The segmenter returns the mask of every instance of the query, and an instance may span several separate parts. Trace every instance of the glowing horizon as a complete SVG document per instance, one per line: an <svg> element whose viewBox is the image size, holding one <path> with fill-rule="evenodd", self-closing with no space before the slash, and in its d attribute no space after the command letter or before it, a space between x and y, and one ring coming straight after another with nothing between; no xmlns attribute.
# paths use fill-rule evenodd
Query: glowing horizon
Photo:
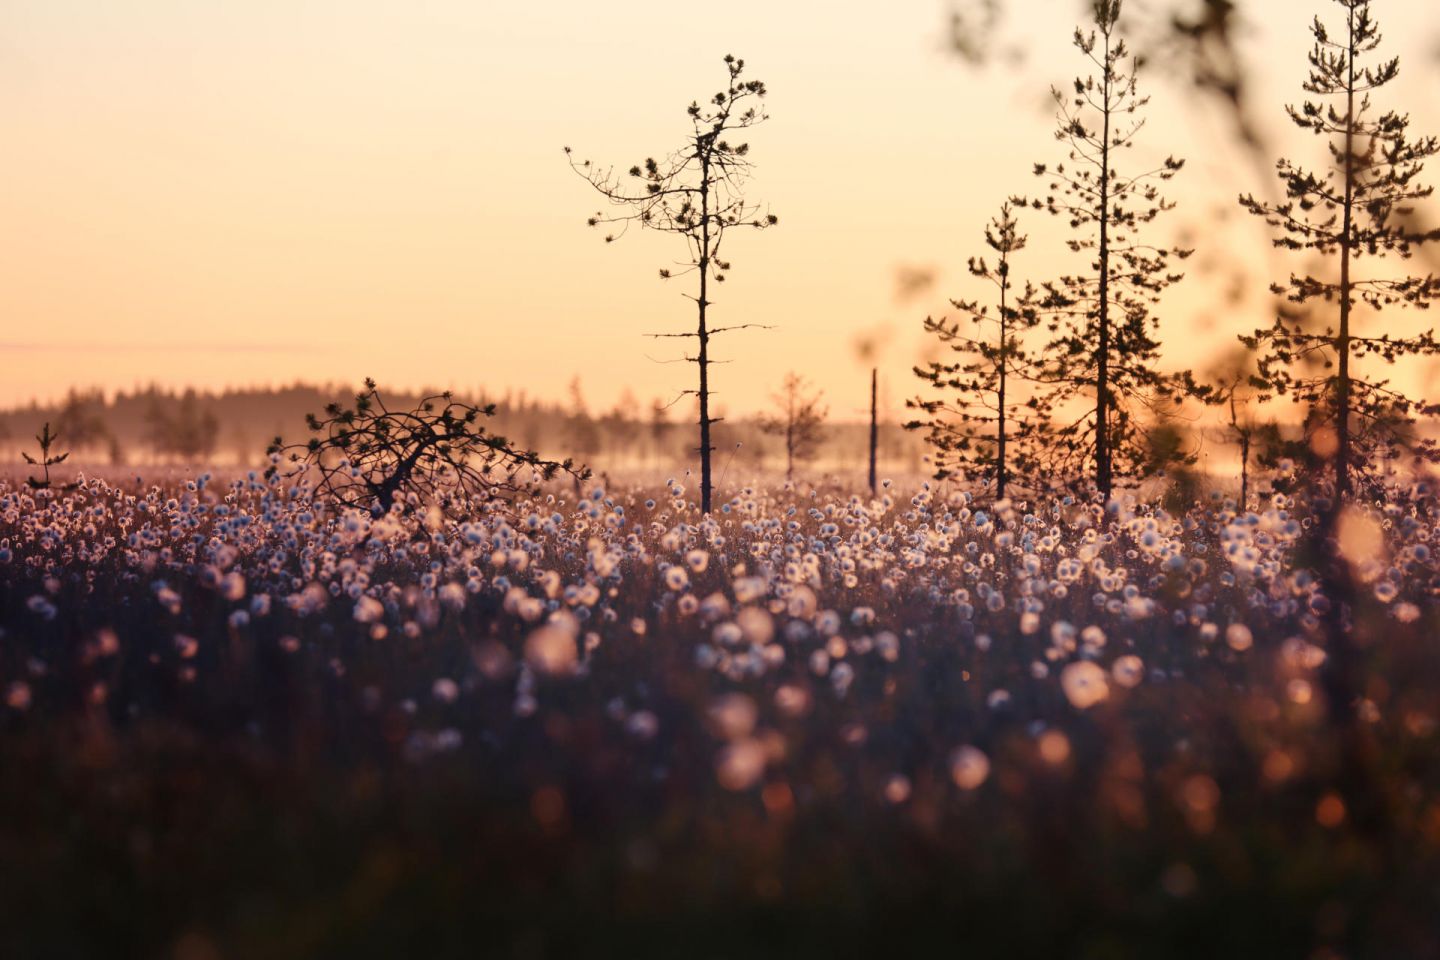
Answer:
<svg viewBox="0 0 1440 960"><path fill-rule="evenodd" d="M891 417L919 386L908 370L926 350L920 320L954 296L975 295L963 268L1001 199L1032 188L1031 164L1058 160L1047 90L1086 68L1068 42L1081 5L1073 0L1015 0L1003 37L1024 43L1025 65L969 68L946 50L941 0L914 0L902 7L739 1L719 25L698 8L631 0L622 15L579 2L486 9L456 0L420 4L256 2L234 7L163 0L130 10L88 0L14 0L0 11L0 94L14 143L0 214L20 241L0 266L0 310L10 323L0 353L8 362L0 406L55 399L71 388L127 389L146 384L211 388L376 380L402 389L428 385L560 399L578 375L593 409L611 409L628 388L644 405L689 386L689 366L655 364L679 353L642 333L683 330L693 321L680 286L655 279L676 253L672 238L633 233L611 247L583 225L598 200L566 167L561 147L620 168L675 144L684 131L684 105L721 84L720 56L733 51L768 85L770 122L752 138L758 170L750 191L781 217L778 230L738 238L716 318L776 326L721 341L717 407L736 415L762 408L787 369L796 368L825 392L836 420L857 419L869 381L852 341L877 329L890 332L880 363ZM1264 228L1239 212L1233 196L1265 184L1232 144L1223 116L1154 71L1141 76L1152 98L1146 148L1190 161L1169 195L1182 205L1161 228L1197 248L1188 279L1165 301L1167 366L1196 366L1266 320L1272 254ZM1283 104L1300 99L1312 1L1249 5L1256 114L1286 153L1310 159L1317 144L1297 138L1283 118ZM1440 132L1430 55L1434 32L1419 9L1379 3L1376 11L1403 72L1387 105L1412 110L1418 133ZM1017 264L1019 274L1043 280L1061 269L1053 228L1034 216L1024 224L1036 253ZM1204 266L1223 252L1255 265L1240 298L1219 317L1225 290ZM896 299L896 269L935 266L939 284L915 301ZM1025 23L1047 24L1045 35L1020 36Z"/></svg>

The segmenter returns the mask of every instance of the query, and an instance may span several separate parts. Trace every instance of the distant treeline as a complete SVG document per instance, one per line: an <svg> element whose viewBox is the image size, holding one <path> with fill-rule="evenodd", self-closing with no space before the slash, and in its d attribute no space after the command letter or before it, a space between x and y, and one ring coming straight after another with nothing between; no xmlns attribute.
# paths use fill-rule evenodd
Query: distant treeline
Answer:
<svg viewBox="0 0 1440 960"><path fill-rule="evenodd" d="M73 390L61 401L0 412L0 445L15 462L47 421L60 436L57 449L72 451L72 463L112 465L181 464L262 465L268 444L278 435L291 442L306 437L305 414L321 412L328 402L353 399L354 387L298 384L279 388L228 389L218 392L151 387L107 396L100 390ZM598 471L642 468L680 472L695 461L695 441L692 412L681 403L669 408L659 400L644 403L627 394L613 410L592 412L575 383L568 403L539 401L519 391L490 396L477 391L456 393L464 399L497 405L489 428L522 446L552 456L572 456ZM730 462L738 472L785 470L784 439L762 432L759 418L727 419L716 424L713 440L720 469ZM865 469L868 452L868 424L826 423L809 470L816 474ZM923 438L904 431L898 422L881 423L879 451L882 465L893 473L925 472ZM397 408L410 408L431 391L387 391L386 401Z"/></svg>

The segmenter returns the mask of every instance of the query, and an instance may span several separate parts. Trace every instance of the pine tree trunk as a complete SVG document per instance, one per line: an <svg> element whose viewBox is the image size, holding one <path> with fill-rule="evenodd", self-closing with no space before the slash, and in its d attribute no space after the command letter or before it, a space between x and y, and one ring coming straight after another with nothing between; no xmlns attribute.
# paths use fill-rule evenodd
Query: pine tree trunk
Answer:
<svg viewBox="0 0 1440 960"><path fill-rule="evenodd" d="M1325 617L1328 650L1321 676L1330 720L1338 737L1341 762L1339 786L1358 828L1367 832L1383 832L1389 822L1384 799L1377 787L1373 745L1355 706L1364 693L1362 657L1347 617L1353 608L1355 588L1348 558L1332 548L1343 508L1350 494L1351 454L1350 420L1351 404L1350 356L1351 238L1355 198L1354 134L1356 27L1354 7L1349 20L1347 103L1344 172L1345 184L1341 245L1340 319L1337 341L1338 363L1336 408L1337 438L1334 499L1322 520L1320 545L1325 576L1325 590L1331 605Z"/></svg>
<svg viewBox="0 0 1440 960"><path fill-rule="evenodd" d="M1239 506L1239 513L1245 513L1248 509L1248 469L1251 441L1251 433L1250 428L1241 429L1237 415L1235 395L1233 389L1229 401L1231 416L1231 426L1239 436L1242 460L1241 465L1241 475L1242 487Z"/></svg>
<svg viewBox="0 0 1440 960"><path fill-rule="evenodd" d="M787 471L787 481L793 481L794 451L794 434L795 424L793 406L793 402L787 425L786 436Z"/></svg>
<svg viewBox="0 0 1440 960"><path fill-rule="evenodd" d="M1248 511L1248 465L1250 446L1250 438L1248 432L1242 436L1242 474L1241 513Z"/></svg>
<svg viewBox="0 0 1440 960"><path fill-rule="evenodd" d="M1098 257L1099 269L1098 338L1096 389L1096 457L1097 487L1105 504L1110 500L1113 482L1108 421L1110 332L1109 319L1109 232L1110 146L1112 65L1109 33L1106 29L1103 86L1104 118L1100 173L1100 232Z"/></svg>
<svg viewBox="0 0 1440 960"><path fill-rule="evenodd" d="M1350 417L1351 413L1350 345L1352 230L1353 224L1355 180L1354 159L1354 119L1356 78L1355 69L1355 13L1353 7L1350 12L1345 153L1345 192L1343 210L1343 233L1340 246L1341 260L1339 337L1337 343L1338 361L1336 427L1337 435L1335 508L1339 509L1349 494L1351 457Z"/></svg>
<svg viewBox="0 0 1440 960"><path fill-rule="evenodd" d="M1007 323L1008 263L1002 260L1002 270L1007 271L1002 277L1000 311L1000 362L998 390L997 499L1003 500L1006 496L1007 475L1006 390L1007 338L1008 325Z"/></svg>
<svg viewBox="0 0 1440 960"><path fill-rule="evenodd" d="M699 449L701 460L701 509L704 514L710 513L712 503L711 420L709 413L708 367L708 342L709 336L706 320L709 263L710 259L708 206L709 194L709 164L702 154L701 201L701 222L702 240L699 264L698 328L697 333L699 344L697 360L699 371Z"/></svg>

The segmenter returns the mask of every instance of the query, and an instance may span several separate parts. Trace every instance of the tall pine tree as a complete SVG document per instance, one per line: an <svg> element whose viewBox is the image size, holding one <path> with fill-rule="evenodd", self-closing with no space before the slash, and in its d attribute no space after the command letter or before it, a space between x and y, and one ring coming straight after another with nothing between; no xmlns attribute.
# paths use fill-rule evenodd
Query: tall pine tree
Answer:
<svg viewBox="0 0 1440 960"><path fill-rule="evenodd" d="M630 168L625 179L585 161L571 160L571 165L610 204L611 210L598 212L587 220L588 225L619 229L605 236L610 243L632 224L683 238L688 256L678 269L663 268L658 272L663 280L693 275L695 292L687 296L696 304L696 325L693 331L656 334L652 337L695 340L695 353L683 358L697 365L697 387L682 392L696 396L701 474L701 509L708 514L712 508L712 425L721 419L711 415L712 340L720 334L761 325L746 322L717 328L710 323L713 283L723 283L731 267L723 242L730 231L741 228L762 229L776 225L778 219L747 198L743 191L753 167L747 143L734 141L767 118L760 104L768 91L761 81L744 79L744 60L727 55L724 59L728 85L704 102L693 101L687 109L690 128L679 147L661 158L650 158Z"/></svg>
<svg viewBox="0 0 1440 960"><path fill-rule="evenodd" d="M1295 275L1272 289L1290 301L1270 327L1241 340L1257 352L1258 383L1269 395L1290 397L1306 409L1307 484L1318 520L1299 559L1313 565L1325 593L1322 623L1327 652L1321 679L1340 750L1340 787L1357 823L1382 830L1390 819L1381 791L1372 739L1356 708L1365 688L1365 638L1358 634L1355 615L1360 599L1351 563L1369 559L1349 555L1342 522L1348 505L1358 493L1383 494L1385 469L1406 453L1418 460L1437 459L1436 443L1415 433L1418 418L1440 412L1435 405L1410 398L1387 380L1358 372L1359 360L1385 368L1404 358L1440 353L1432 329L1409 336L1356 330L1356 322L1393 307L1427 307L1440 296L1440 279L1384 269L1387 258L1406 262L1422 244L1440 240L1440 232L1418 233L1407 226L1413 205L1432 194L1419 180L1424 161L1440 152L1436 138L1410 139L1408 115L1377 111L1371 96L1399 76L1398 59L1370 62L1382 40L1368 0L1334 0L1343 10L1344 25L1336 35L1316 16L1305 91L1316 98L1286 109L1296 126L1326 141L1329 165L1317 173L1284 158L1276 164L1287 197L1271 205L1244 195L1240 203L1275 229L1278 248L1306 253L1327 265L1322 275Z"/></svg>
<svg viewBox="0 0 1440 960"><path fill-rule="evenodd" d="M1435 414L1440 408L1409 397L1387 380L1358 373L1359 360L1390 366L1403 357L1440 353L1432 329L1406 337L1382 328L1369 336L1356 330L1357 313L1373 315L1388 307L1427 307L1440 296L1440 279L1395 271L1360 274L1357 268L1388 258L1409 260L1419 245L1440 240L1440 232L1416 233L1406 225L1414 203L1430 196L1433 189L1418 182L1425 161L1440 151L1435 137L1410 139L1408 115L1377 111L1370 94L1392 83L1399 74L1398 58L1367 64L1382 40L1368 0L1334 0L1344 11L1344 26L1335 36L1317 15L1311 26L1314 41L1304 90L1316 98L1286 109L1295 125L1326 141L1330 163L1316 172L1283 158L1276 165L1287 198L1271 205L1243 195L1241 204L1276 230L1275 246L1310 253L1328 264L1323 276L1295 275L1272 289L1292 304L1269 327L1241 340L1256 351L1261 384L1272 395L1288 397L1306 407L1306 435L1337 509L1352 495L1358 478L1368 485L1379 482L1386 465L1405 455L1435 461L1437 444L1416 434L1416 418Z"/></svg>
<svg viewBox="0 0 1440 960"><path fill-rule="evenodd" d="M1120 0L1098 0L1093 6L1093 30L1075 32L1074 44L1095 67L1095 74L1074 80L1073 89L1052 91L1058 107L1056 139L1067 145L1067 161L1053 166L1037 163L1034 174L1048 182L1046 196L1024 202L1064 220L1071 232L1069 248L1090 258L1085 269L1045 285L1044 307L1054 336L1046 348L1039 380L1053 388L1049 401L1059 417L1052 446L1057 473L1089 473L1100 496L1108 502L1117 481L1138 477L1156 465L1146 431L1193 382L1159 373L1158 319L1151 311L1165 289L1183 279L1170 262L1188 257L1191 251L1155 245L1142 233L1173 204L1160 195L1160 185L1178 174L1184 161L1169 157L1152 167L1133 171L1122 164L1122 155L1133 147L1146 122L1141 114L1150 98L1139 95L1135 64L1119 34ZM1181 449L1175 450L1177 458L1194 460Z"/></svg>

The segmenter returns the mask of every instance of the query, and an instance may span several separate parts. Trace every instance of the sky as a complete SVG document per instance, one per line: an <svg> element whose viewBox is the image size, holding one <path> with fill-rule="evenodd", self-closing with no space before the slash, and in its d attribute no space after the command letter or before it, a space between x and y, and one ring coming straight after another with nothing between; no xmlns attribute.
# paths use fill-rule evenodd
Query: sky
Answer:
<svg viewBox="0 0 1440 960"><path fill-rule="evenodd" d="M694 374L671 342L643 336L694 325L683 282L656 278L679 255L672 237L634 231L612 246L584 224L600 200L567 166L562 148L621 168L677 145L687 129L684 107L724 86L722 55L736 53L768 87L768 122L750 137L756 170L749 192L781 218L778 229L736 237L714 322L771 325L721 340L717 405L734 416L762 408L789 368L823 388L836 418L859 417L869 386L855 338L883 334L882 385L892 412L916 389L910 366L930 354L920 323L950 298L978 295L963 266L981 247L982 226L1008 194L1033 190L1032 163L1061 159L1046 91L1085 67L1069 42L1078 0L1011 0L995 62L969 66L948 49L946 0L733 0L723 6L660 0L501 2L470 0L0 0L0 112L5 128L0 214L9 242L0 263L0 406L60 396L71 386L127 389L147 383L212 387L379 380L382 384L564 397L576 376L592 409L675 396ZM1197 248L1189 279L1165 301L1166 365L1193 368L1266 320L1265 287L1279 268L1262 227L1239 214L1233 198L1264 184L1231 142L1227 117L1153 64L1140 74L1153 99L1137 159L1179 154L1190 162L1168 192L1181 206L1161 229ZM1314 0L1241 0L1256 77L1255 112L1277 144L1311 158L1317 145L1288 133L1281 108L1299 96ZM1424 132L1440 130L1439 32L1420 3L1382 0L1375 9L1404 70L1392 96ZM1052 225L1034 220L1026 277L1052 277L1069 263ZM897 297L898 269L935 269L936 287L917 299ZM1248 265L1239 301L1208 268L1225 259ZM1138 27L1161 2L1130 0L1127 13Z"/></svg>

